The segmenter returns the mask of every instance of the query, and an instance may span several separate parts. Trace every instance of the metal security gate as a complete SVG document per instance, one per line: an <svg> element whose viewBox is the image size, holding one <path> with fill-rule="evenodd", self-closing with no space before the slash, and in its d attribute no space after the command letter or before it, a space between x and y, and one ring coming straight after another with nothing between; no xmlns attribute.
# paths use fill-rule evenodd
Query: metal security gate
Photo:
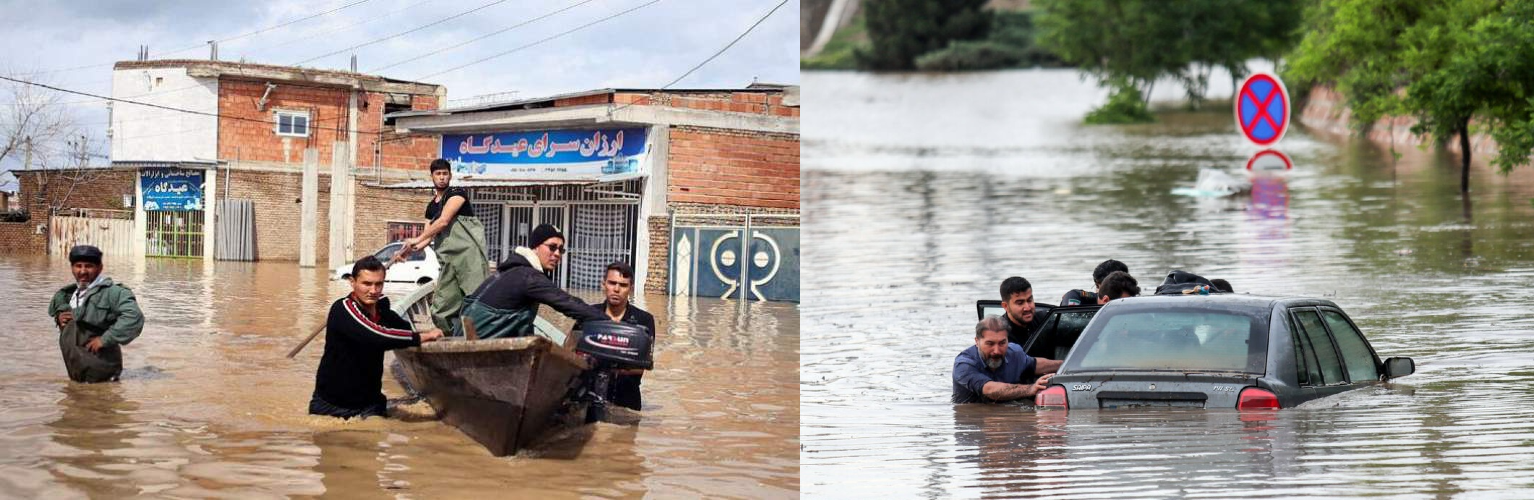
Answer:
<svg viewBox="0 0 1534 500"><path fill-rule="evenodd" d="M673 214L671 238L671 265L669 271L670 293L673 295L799 302L800 237L798 216L790 214L761 214L739 215L707 214Z"/></svg>
<svg viewBox="0 0 1534 500"><path fill-rule="evenodd" d="M145 211L147 226L146 235L146 255L164 257L202 257L204 245L204 211Z"/></svg>
<svg viewBox="0 0 1534 500"><path fill-rule="evenodd" d="M539 224L551 224L560 228L565 235L567 249L552 279L558 286L575 289L599 289L607 265L614 261L634 262L637 237L641 228L638 218L643 178L596 185L553 185L476 188L471 194L472 207L485 224L488 257L497 262L512 258L515 248L526 245L531 232Z"/></svg>
<svg viewBox="0 0 1534 500"><path fill-rule="evenodd" d="M568 287L574 289L600 289L608 265L616 261L633 264L637 225L638 208L636 204L583 204L573 205L573 224L567 233L569 249L565 258L570 277Z"/></svg>
<svg viewBox="0 0 1534 500"><path fill-rule="evenodd" d="M67 255L72 246L87 244L100 248L105 255L114 256L132 255L133 220L131 211L103 210L72 210L64 213L77 213L82 216L55 215L49 218L49 252L55 255Z"/></svg>
<svg viewBox="0 0 1534 500"><path fill-rule="evenodd" d="M217 260L250 261L255 260L254 206L251 200L226 200L219 201L215 249Z"/></svg>

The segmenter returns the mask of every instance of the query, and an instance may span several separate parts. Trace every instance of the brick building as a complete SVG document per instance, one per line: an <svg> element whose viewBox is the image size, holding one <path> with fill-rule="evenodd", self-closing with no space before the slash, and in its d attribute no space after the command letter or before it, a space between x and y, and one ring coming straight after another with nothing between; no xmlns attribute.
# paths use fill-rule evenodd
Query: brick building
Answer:
<svg viewBox="0 0 1534 500"><path fill-rule="evenodd" d="M503 259L526 240L528 232L539 223L552 223L565 229L569 251L555 279L569 288L595 288L607 263L617 260L633 263L642 291L725 296L737 293L735 273L751 272L749 288L756 298L797 300L799 181L798 88L789 86L754 85L737 89L608 89L456 109L394 113L386 116L400 132L438 134L441 138L441 156L454 164L455 184L470 188L474 210L486 224L491 259ZM753 214L761 224L743 244L745 214ZM691 284L700 276L725 281L712 288ZM384 184L395 189L421 188L426 182ZM679 235L672 223L687 223L691 233ZM680 256L672 249L687 245ZM690 279L673 280L678 272Z"/></svg>
<svg viewBox="0 0 1534 500"><path fill-rule="evenodd" d="M28 226L0 227L8 239L1 252L43 253L47 242L36 237L58 208L109 208L132 211L134 241L127 247L148 256L216 258L219 237L226 238L225 247L249 246L240 259L297 260L306 265L326 265L370 252L386 243L385 220L419 225L426 191L411 193L378 190L364 183L424 177L426 165L439 151L438 136L401 134L385 123L384 115L395 112L436 109L445 97L445 87L348 72L205 60L123 61L115 64L108 136L111 144L111 176L95 176L81 191L115 194L104 201L79 196L62 204L45 202L46 171L19 172L22 202L33 217ZM246 221L218 217L221 207L251 216Z"/></svg>

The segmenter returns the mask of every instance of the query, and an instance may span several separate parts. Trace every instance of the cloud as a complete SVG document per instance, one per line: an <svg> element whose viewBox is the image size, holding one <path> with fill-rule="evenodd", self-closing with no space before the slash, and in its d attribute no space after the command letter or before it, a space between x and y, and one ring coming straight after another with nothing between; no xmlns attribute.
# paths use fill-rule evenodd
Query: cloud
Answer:
<svg viewBox="0 0 1534 500"><path fill-rule="evenodd" d="M153 2L107 1L33 2L0 1L0 12L8 21L0 42L15 49L0 57L0 71L65 70L37 76L58 86L109 95L111 62L133 59L140 44L149 44L152 58L207 58L206 40L221 40L344 6L358 0L307 1L297 0L215 2L180 0ZM660 87L724 46L777 4L778 0L666 0L575 33L426 80L447 86L450 99L513 91L520 97L534 97L611 87ZM275 30L219 43L220 59L285 65L415 28L497 0L368 0L361 4ZM575 3L581 0L507 0L442 24L305 64L314 67L346 69L353 51L364 71L482 36ZM791 1L733 48L676 86L682 88L740 87L755 79L778 83L798 84L799 1ZM516 48L642 4L649 0L595 0L550 17L465 46L382 71L383 76L412 80ZM77 96L65 96L90 134L105 137L106 107Z"/></svg>

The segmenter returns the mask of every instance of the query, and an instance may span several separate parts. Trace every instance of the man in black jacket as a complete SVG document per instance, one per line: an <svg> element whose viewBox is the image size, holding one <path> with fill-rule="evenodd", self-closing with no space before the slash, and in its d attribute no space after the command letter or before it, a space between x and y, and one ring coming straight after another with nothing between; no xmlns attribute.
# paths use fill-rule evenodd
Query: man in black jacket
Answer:
<svg viewBox="0 0 1534 500"><path fill-rule="evenodd" d="M381 262L372 255L356 261L350 279L353 292L333 303L327 319L325 348L316 376L315 389L311 398L309 413L345 418L387 415L386 400L381 390L384 351L413 346L438 339L443 335L439 328L423 333L414 332L411 323L393 312L382 292L386 270Z"/></svg>
<svg viewBox="0 0 1534 500"><path fill-rule="evenodd" d="M484 282L473 295L464 310L464 322L472 321L474 331L479 338L517 337L531 335L539 304L547 304L559 312L578 321L607 320L602 311L586 304L557 287L545 274L557 268L565 249L565 239L558 229L548 224L540 224L531 233L527 247L517 247L512 256L498 265L498 274Z"/></svg>

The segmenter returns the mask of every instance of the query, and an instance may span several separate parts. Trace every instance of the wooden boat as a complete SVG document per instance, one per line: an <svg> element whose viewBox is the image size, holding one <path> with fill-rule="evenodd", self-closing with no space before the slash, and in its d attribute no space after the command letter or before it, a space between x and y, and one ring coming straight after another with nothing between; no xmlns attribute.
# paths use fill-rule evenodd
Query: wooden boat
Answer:
<svg viewBox="0 0 1534 500"><path fill-rule="evenodd" d="M585 423L585 403L566 400L572 389L579 385L581 373L589 367L586 361L572 351L544 336L552 334L540 328L540 336L481 340L445 340L393 351L402 369L396 372L405 386L424 397L444 420L487 448L495 456L511 455L546 436ZM429 299L433 284L428 283L393 306L405 318L416 321L424 311L429 324Z"/></svg>

